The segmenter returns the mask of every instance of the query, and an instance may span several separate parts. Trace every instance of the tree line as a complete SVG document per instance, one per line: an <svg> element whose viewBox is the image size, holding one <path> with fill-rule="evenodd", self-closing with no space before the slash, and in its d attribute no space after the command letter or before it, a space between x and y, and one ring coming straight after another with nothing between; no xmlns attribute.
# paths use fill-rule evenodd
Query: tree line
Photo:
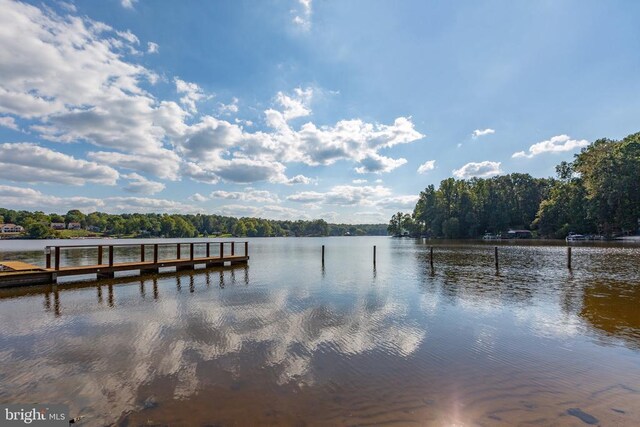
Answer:
<svg viewBox="0 0 640 427"><path fill-rule="evenodd" d="M570 232L608 236L636 234L640 227L640 133L635 133L620 140L598 139L574 156L573 162L562 162L556 166L556 178L535 178L528 174L515 173L486 179L476 178L466 180L444 179L437 189L431 184L420 193L419 199L412 213L399 212L393 215L388 226L389 233L395 235L426 236L440 238L476 238L485 233L500 233L512 229L528 229L541 237L563 238Z"/></svg>
<svg viewBox="0 0 640 427"><path fill-rule="evenodd" d="M293 221L243 217L239 218L217 215L195 214L160 214L152 213L112 214L97 212L85 214L78 210L70 210L64 215L53 213L22 211L0 208L0 223L13 223L24 227L26 235L32 238L55 238L65 234L50 227L52 223L79 223L82 229L110 236L143 237L188 237L230 235L242 237L297 236L336 236L348 234L353 235L387 235L386 224L330 224L321 219L307 221L301 220Z"/></svg>

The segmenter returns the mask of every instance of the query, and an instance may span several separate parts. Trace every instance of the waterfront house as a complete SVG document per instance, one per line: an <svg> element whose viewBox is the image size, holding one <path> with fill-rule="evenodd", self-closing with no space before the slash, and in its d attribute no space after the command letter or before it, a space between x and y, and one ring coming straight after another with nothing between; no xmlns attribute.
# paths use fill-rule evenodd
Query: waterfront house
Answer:
<svg viewBox="0 0 640 427"><path fill-rule="evenodd" d="M63 223L53 222L55 223L51 223L50 227L55 230L63 230L66 228L64 223Z"/></svg>
<svg viewBox="0 0 640 427"><path fill-rule="evenodd" d="M70 222L67 227L70 230L80 230L81 228L81 224L77 222Z"/></svg>
<svg viewBox="0 0 640 427"><path fill-rule="evenodd" d="M532 238L532 232L528 230L509 230L506 237L509 239L521 239Z"/></svg>
<svg viewBox="0 0 640 427"><path fill-rule="evenodd" d="M7 224L0 224L0 233L19 233L24 231L24 228L21 226L9 223Z"/></svg>

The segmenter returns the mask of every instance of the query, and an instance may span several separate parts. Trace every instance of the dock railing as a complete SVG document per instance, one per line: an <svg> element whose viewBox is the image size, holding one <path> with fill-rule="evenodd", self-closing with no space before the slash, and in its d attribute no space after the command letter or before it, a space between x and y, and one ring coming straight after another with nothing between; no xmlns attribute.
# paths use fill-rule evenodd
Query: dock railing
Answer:
<svg viewBox="0 0 640 427"><path fill-rule="evenodd" d="M96 266L104 266L113 267L123 263L115 263L115 248L139 248L139 264L161 264L168 261L184 260L206 262L226 259L230 260L237 257L248 257L248 241L213 241L211 242L182 242L160 243L78 245L51 245L44 247L46 268L58 271L62 268L72 266L61 266L62 251L78 249L97 249ZM160 248L174 247L175 258L160 258ZM152 259L146 260L146 249L153 246ZM188 246L188 258L182 258L182 246ZM107 252L107 263L104 263L104 252ZM202 256L197 256L199 249Z"/></svg>

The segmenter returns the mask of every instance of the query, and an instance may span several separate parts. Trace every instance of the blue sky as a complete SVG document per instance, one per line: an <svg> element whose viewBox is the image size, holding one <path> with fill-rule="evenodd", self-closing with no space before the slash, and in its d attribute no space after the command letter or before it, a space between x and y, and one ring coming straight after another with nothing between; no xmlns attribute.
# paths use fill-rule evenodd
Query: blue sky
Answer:
<svg viewBox="0 0 640 427"><path fill-rule="evenodd" d="M282 0L276 1L202 1L120 0L28 3L0 0L0 199L0 207L61 212L77 207L84 211L213 213L283 219L322 218L332 222L386 222L393 211L411 211L420 190L447 177L485 176L524 171L538 177L552 176L557 162L570 159L582 147L599 137L620 138L639 130L640 94L640 3L628 1L491 1L427 2Z"/></svg>

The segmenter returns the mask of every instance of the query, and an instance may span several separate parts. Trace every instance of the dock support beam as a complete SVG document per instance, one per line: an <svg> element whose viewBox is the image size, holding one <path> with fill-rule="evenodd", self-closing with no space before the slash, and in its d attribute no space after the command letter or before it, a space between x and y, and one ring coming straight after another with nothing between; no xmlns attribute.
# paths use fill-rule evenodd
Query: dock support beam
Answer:
<svg viewBox="0 0 640 427"><path fill-rule="evenodd" d="M248 256L248 241L245 241L244 246L245 244L245 256Z"/></svg>
<svg viewBox="0 0 640 427"><path fill-rule="evenodd" d="M231 256L234 256L235 254L235 242L231 242Z"/></svg>
<svg viewBox="0 0 640 427"><path fill-rule="evenodd" d="M223 258L224 256L224 243L222 242L220 242L220 258Z"/></svg>
<svg viewBox="0 0 640 427"><path fill-rule="evenodd" d="M324 266L325 258L325 245L322 245L322 263Z"/></svg>
<svg viewBox="0 0 640 427"><path fill-rule="evenodd" d="M206 257L209 258L210 256L210 243L208 243L210 242L206 243Z"/></svg>
<svg viewBox="0 0 640 427"><path fill-rule="evenodd" d="M59 270L60 268L60 247L56 246L55 249L55 270Z"/></svg>
<svg viewBox="0 0 640 427"><path fill-rule="evenodd" d="M496 272L499 268L499 262L498 251L498 247L496 246L494 248L494 252L495 264Z"/></svg>
<svg viewBox="0 0 640 427"><path fill-rule="evenodd" d="M567 249L567 266L570 271L572 268L572 249L573 248L569 247Z"/></svg>
<svg viewBox="0 0 640 427"><path fill-rule="evenodd" d="M154 264L157 264L158 262L158 244L154 244Z"/></svg>
<svg viewBox="0 0 640 427"><path fill-rule="evenodd" d="M194 243L190 243L190 260L193 260L194 258Z"/></svg>
<svg viewBox="0 0 640 427"><path fill-rule="evenodd" d="M376 262L376 247L374 244L373 249L373 264L375 268Z"/></svg>
<svg viewBox="0 0 640 427"><path fill-rule="evenodd" d="M109 266L112 267L114 263L114 248L113 246L109 246Z"/></svg>
<svg viewBox="0 0 640 427"><path fill-rule="evenodd" d="M100 265L102 264L103 256L103 248L100 244L98 247L98 265Z"/></svg>
<svg viewBox="0 0 640 427"><path fill-rule="evenodd" d="M146 245L142 244L140 246L140 260L141 262L145 262L145 246Z"/></svg>
<svg viewBox="0 0 640 427"><path fill-rule="evenodd" d="M176 248L176 259L181 259L181 247L180 243L177 243Z"/></svg>

